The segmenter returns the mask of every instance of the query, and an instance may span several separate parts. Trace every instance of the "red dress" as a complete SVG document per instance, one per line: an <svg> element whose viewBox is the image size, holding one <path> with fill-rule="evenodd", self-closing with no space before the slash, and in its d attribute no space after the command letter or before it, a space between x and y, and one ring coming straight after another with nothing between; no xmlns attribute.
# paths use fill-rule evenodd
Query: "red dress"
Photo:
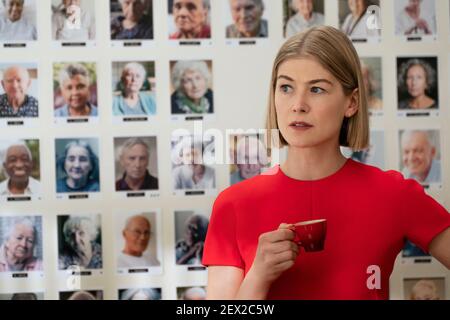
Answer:
<svg viewBox="0 0 450 320"><path fill-rule="evenodd" d="M271 286L267 299L389 299L389 279L397 256L407 238L426 251L433 238L450 226L450 215L447 210L426 194L421 186L413 180L404 178L399 172L385 171L348 159L344 166L331 176L316 181L302 181L289 178L276 166L267 173L239 183L223 191L215 201L205 244L203 260L203 265L234 266L243 269L246 274L253 262L260 234L277 229L281 223L295 223L301 221L323 218L327 219L327 231L325 249L320 252L307 253L301 251L294 266L282 274ZM379 266L381 273L381 289L369 289L366 282L372 274L371 266Z"/></svg>

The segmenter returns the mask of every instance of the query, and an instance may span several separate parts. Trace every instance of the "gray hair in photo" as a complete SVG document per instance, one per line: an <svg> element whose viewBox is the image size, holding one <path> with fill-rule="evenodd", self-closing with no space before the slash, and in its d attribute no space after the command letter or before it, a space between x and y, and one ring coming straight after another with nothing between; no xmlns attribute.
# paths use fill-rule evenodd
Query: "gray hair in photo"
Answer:
<svg viewBox="0 0 450 320"><path fill-rule="evenodd" d="M199 61L177 61L173 66L171 75L172 79L172 83L175 90L179 90L181 85L182 79L185 73L189 71L196 71L200 73L204 78L208 85L211 81L211 75L210 71L206 62L201 60Z"/></svg>
<svg viewBox="0 0 450 320"><path fill-rule="evenodd" d="M58 76L58 80L61 87L65 81L74 77L78 75L84 76L88 81L89 84L90 82L90 78L89 73L85 66L81 64L66 64L60 71Z"/></svg>

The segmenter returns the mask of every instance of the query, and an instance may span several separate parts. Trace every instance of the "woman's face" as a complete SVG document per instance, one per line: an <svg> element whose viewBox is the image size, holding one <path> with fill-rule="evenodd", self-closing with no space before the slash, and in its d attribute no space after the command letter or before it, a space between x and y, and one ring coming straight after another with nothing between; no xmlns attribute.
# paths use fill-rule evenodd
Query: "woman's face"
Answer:
<svg viewBox="0 0 450 320"><path fill-rule="evenodd" d="M295 4L298 12L303 16L310 16L313 10L313 1L311 0L295 0Z"/></svg>
<svg viewBox="0 0 450 320"><path fill-rule="evenodd" d="M78 74L64 81L61 87L61 91L64 99L70 108L77 109L81 109L85 107L88 102L90 97L89 88L89 80L84 76Z"/></svg>
<svg viewBox="0 0 450 320"><path fill-rule="evenodd" d="M414 98L424 95L427 88L427 78L425 69L419 65L414 65L408 69L407 74L406 81L408 93Z"/></svg>
<svg viewBox="0 0 450 320"><path fill-rule="evenodd" d="M416 9L420 8L421 0L409 0L409 5L407 6L411 9Z"/></svg>
<svg viewBox="0 0 450 320"><path fill-rule="evenodd" d="M139 92L142 87L144 82L144 78L141 73L137 70L133 69L128 69L124 71L123 79L123 83L126 91L135 93Z"/></svg>
<svg viewBox="0 0 450 320"><path fill-rule="evenodd" d="M35 241L33 228L22 224L14 225L14 229L11 235L6 244L7 249L10 253L13 256L17 259L22 260L26 259L32 256Z"/></svg>
<svg viewBox="0 0 450 320"><path fill-rule="evenodd" d="M196 218L195 217L191 217L187 222L185 230L185 240L188 246L192 246L194 244L199 240L198 227L198 222Z"/></svg>
<svg viewBox="0 0 450 320"><path fill-rule="evenodd" d="M361 14L366 8L366 4L365 0L348 0L348 4L349 8L353 15L354 14Z"/></svg>
<svg viewBox="0 0 450 320"><path fill-rule="evenodd" d="M7 2L7 8L8 18L13 22L18 20L21 18L24 6L24 5L23 1L19 0L10 0L8 1Z"/></svg>
<svg viewBox="0 0 450 320"><path fill-rule="evenodd" d="M196 149L198 148L185 147L182 151L182 160L183 164L188 165L201 164L202 162L202 154L201 150Z"/></svg>
<svg viewBox="0 0 450 320"><path fill-rule="evenodd" d="M124 17L128 20L135 21L139 21L143 15L144 14L144 10L145 8L141 1L142 0L125 0L121 1L122 6L122 10Z"/></svg>
<svg viewBox="0 0 450 320"><path fill-rule="evenodd" d="M78 181L82 179L86 179L90 173L92 169L92 165L89 156L89 152L84 147L78 146L73 146L68 150L64 164L64 168L66 172L69 179L76 181Z"/></svg>
<svg viewBox="0 0 450 320"><path fill-rule="evenodd" d="M202 74L196 70L188 70L183 73L181 84L181 88L182 90L188 98L194 101L201 99L205 94L207 90L207 85L206 80Z"/></svg>
<svg viewBox="0 0 450 320"><path fill-rule="evenodd" d="M300 58L286 60L279 66L275 91L275 103L278 125L282 135L290 146L304 148L327 146L331 143L333 147L339 147L339 133L345 116L349 117L357 113L357 91L352 95L346 96L339 81L319 63L314 58Z"/></svg>

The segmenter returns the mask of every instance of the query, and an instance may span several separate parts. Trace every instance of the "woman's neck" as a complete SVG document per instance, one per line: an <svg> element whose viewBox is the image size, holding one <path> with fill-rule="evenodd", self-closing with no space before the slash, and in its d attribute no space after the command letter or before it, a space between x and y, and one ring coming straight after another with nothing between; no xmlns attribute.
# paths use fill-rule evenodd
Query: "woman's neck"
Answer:
<svg viewBox="0 0 450 320"><path fill-rule="evenodd" d="M424 109L429 107L433 105L435 101L426 95L422 95L410 100L409 104L412 109Z"/></svg>
<svg viewBox="0 0 450 320"><path fill-rule="evenodd" d="M76 180L68 178L66 181L67 186L68 186L72 189L79 189L84 187L85 186L86 186L88 179L88 177L84 177L84 178Z"/></svg>
<svg viewBox="0 0 450 320"><path fill-rule="evenodd" d="M90 109L89 105L85 104L82 108L74 108L70 106L69 107L69 115L72 116L88 116L90 113Z"/></svg>
<svg viewBox="0 0 450 320"><path fill-rule="evenodd" d="M316 147L310 148L305 148L289 147L287 159L281 166L283 173L289 177L298 180L308 181L313 180L318 180L329 176L340 170L346 162L346 158L340 152L339 146L336 147L331 149L329 148L320 148Z"/></svg>

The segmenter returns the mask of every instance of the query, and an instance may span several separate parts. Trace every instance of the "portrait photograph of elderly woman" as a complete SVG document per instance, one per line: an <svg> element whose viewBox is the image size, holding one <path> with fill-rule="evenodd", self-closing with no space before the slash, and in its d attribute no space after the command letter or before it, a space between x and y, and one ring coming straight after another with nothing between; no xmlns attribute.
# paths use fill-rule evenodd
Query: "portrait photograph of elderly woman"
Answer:
<svg viewBox="0 0 450 320"><path fill-rule="evenodd" d="M410 58L402 57L397 58L397 82L398 104L398 110L403 111L407 111L408 113L417 111L422 112L426 110L435 110L439 109L438 94L438 64L437 57L414 57Z"/></svg>
<svg viewBox="0 0 450 320"><path fill-rule="evenodd" d="M370 16L373 14L368 8L373 5L380 7L380 0L339 0L339 25L341 30L352 39L360 39L379 38L381 35L381 29L373 28L369 28L368 19L373 18L378 19L378 16Z"/></svg>
<svg viewBox="0 0 450 320"><path fill-rule="evenodd" d="M403 278L404 300L446 300L446 294L445 277L426 277L422 278Z"/></svg>
<svg viewBox="0 0 450 320"><path fill-rule="evenodd" d="M101 290L80 290L78 291L61 291L59 294L59 300L103 300L103 291Z"/></svg>
<svg viewBox="0 0 450 320"><path fill-rule="evenodd" d="M59 270L65 270L74 267L82 269L103 269L102 250L101 223L101 218L100 214L94 214L92 215L59 215L57 219L58 227L58 265Z"/></svg>
<svg viewBox="0 0 450 320"><path fill-rule="evenodd" d="M81 193L96 192L100 191L99 176L99 163L98 154L99 150L98 139L90 138L82 138L78 139L55 139L56 161L56 189L57 193Z"/></svg>
<svg viewBox="0 0 450 320"><path fill-rule="evenodd" d="M110 0L110 6L111 22L110 24L111 40L153 40L153 4L152 0Z"/></svg>
<svg viewBox="0 0 450 320"><path fill-rule="evenodd" d="M2 216L0 219L0 238L1 242L0 249L0 272L12 272L39 271L43 271L43 255L42 232L42 218L39 216Z"/></svg>
<svg viewBox="0 0 450 320"><path fill-rule="evenodd" d="M224 0L224 11L227 15L226 24L226 38L232 39L237 38L268 38L269 34L268 21L266 17L266 5L269 1L261 0Z"/></svg>
<svg viewBox="0 0 450 320"><path fill-rule="evenodd" d="M435 0L398 0L393 2L394 3L395 21L395 34L398 36L414 37L419 36L431 36L436 35L437 28L436 19L436 7Z"/></svg>
<svg viewBox="0 0 450 320"><path fill-rule="evenodd" d="M40 155L39 140L0 140L0 156L2 160L2 167L0 171L0 197L19 196L39 196L41 193L40 170Z"/></svg>
<svg viewBox="0 0 450 320"><path fill-rule="evenodd" d="M173 40L182 39L184 40L189 39L207 39L211 38L210 15L210 0L168 0L169 18L169 38Z"/></svg>
<svg viewBox="0 0 450 320"><path fill-rule="evenodd" d="M120 300L161 300L161 288L131 288L129 289L122 289L118 290L119 301Z"/></svg>
<svg viewBox="0 0 450 320"><path fill-rule="evenodd" d="M116 191L130 191L153 190L158 190L158 170L157 147L157 137L122 137L120 138L114 138L114 145L116 157L115 166L115 174L116 180L115 187Z"/></svg>
<svg viewBox="0 0 450 320"><path fill-rule="evenodd" d="M201 212L195 211L175 211L175 247L176 265L201 265L201 260L203 256L203 248L209 223L209 218Z"/></svg>
<svg viewBox="0 0 450 320"><path fill-rule="evenodd" d="M216 188L216 184L215 169L206 163L210 161L214 155L214 140L212 136L210 140L203 140L198 137L190 136L192 135L178 136L173 135L171 143L172 147L172 171L173 187L175 191L190 190L210 190Z"/></svg>
<svg viewBox="0 0 450 320"><path fill-rule="evenodd" d="M288 38L311 27L325 24L324 7L324 0L283 0L284 32L284 36Z"/></svg>
<svg viewBox="0 0 450 320"><path fill-rule="evenodd" d="M98 117L97 98L97 75L95 63L81 63L56 63L53 65L54 109L54 116L57 118Z"/></svg>
<svg viewBox="0 0 450 320"><path fill-rule="evenodd" d="M152 212L122 213L114 216L116 223L116 258L118 270L125 269L139 269L146 268L161 267L161 259L163 253L161 241L160 230L159 212ZM158 268L147 272L154 273L160 273L162 269Z"/></svg>
<svg viewBox="0 0 450 320"><path fill-rule="evenodd" d="M172 93L171 98L171 111L172 115L180 115L184 114L191 115L211 114L214 113L212 82L212 61L208 60L181 60L170 62L171 72Z"/></svg>
<svg viewBox="0 0 450 320"><path fill-rule="evenodd" d="M156 103L155 96L156 90L155 63L150 61L142 61L138 62L112 62L112 71L113 113L114 116L131 116L156 115Z"/></svg>
<svg viewBox="0 0 450 320"><path fill-rule="evenodd" d="M0 64L0 77L1 81L0 94L0 118L35 118L39 116L38 89L38 71L36 63L17 63L15 64Z"/></svg>
<svg viewBox="0 0 450 320"><path fill-rule="evenodd" d="M399 132L400 148L400 169L405 177L406 178L414 179L422 185L438 184L442 183L441 164L440 134L439 130L402 130Z"/></svg>
<svg viewBox="0 0 450 320"><path fill-rule="evenodd" d="M36 17L36 0L0 0L0 42L30 41L37 40Z"/></svg>
<svg viewBox="0 0 450 320"><path fill-rule="evenodd" d="M267 168L270 163L267 149L264 143L264 137L256 135L230 135L230 156L231 160L230 169L230 185L232 185L261 174L265 168Z"/></svg>
<svg viewBox="0 0 450 320"><path fill-rule="evenodd" d="M95 40L96 36L95 9L95 1L87 0L51 0L52 20L52 39L55 40L65 42L83 42Z"/></svg>
<svg viewBox="0 0 450 320"><path fill-rule="evenodd" d="M382 84L382 61L380 57L362 57L360 63L361 61L361 68L364 84L366 90L368 107L370 115L381 114L383 109L383 104L382 97L383 99Z"/></svg>

